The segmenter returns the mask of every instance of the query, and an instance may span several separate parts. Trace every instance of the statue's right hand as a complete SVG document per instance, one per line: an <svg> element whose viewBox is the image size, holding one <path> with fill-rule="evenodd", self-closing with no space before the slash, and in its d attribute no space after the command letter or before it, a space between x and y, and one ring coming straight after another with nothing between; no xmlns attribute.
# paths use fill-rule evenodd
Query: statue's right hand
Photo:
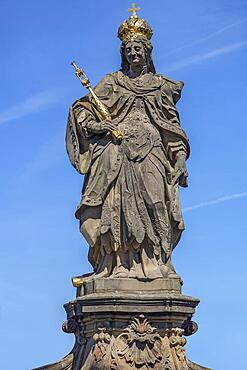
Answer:
<svg viewBox="0 0 247 370"><path fill-rule="evenodd" d="M106 120L101 121L101 124L102 126L105 131L109 131L111 132L117 129L117 128L113 121L111 120L106 119Z"/></svg>
<svg viewBox="0 0 247 370"><path fill-rule="evenodd" d="M116 129L116 125L110 120L105 120L98 122L92 121L88 122L87 127L88 130L94 133L98 134L103 133L107 131L111 132Z"/></svg>

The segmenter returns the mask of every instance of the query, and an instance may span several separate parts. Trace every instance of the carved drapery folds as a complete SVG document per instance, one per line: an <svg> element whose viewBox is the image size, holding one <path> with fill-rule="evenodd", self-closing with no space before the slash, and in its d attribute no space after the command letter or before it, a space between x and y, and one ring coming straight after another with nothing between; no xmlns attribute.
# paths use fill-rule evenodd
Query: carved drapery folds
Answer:
<svg viewBox="0 0 247 370"><path fill-rule="evenodd" d="M184 226L179 196L179 186L187 187L187 174L186 163L190 150L188 139L181 126L176 104L180 98L183 84L156 73L152 58L151 29L146 22L136 16L137 7L133 4L131 17L119 27L119 36L122 41L121 50L121 70L107 74L93 90L86 75L72 62L77 76L90 93L73 104L70 110L67 127L66 144L70 161L79 173L85 175L81 199L75 214L80 223L80 230L89 246L89 259L94 272L72 278L73 284L77 289L76 299L64 305L67 313L67 320L63 326L64 332L75 334L75 344L68 356L53 364L40 367L35 370L209 370L189 361L185 354L186 336L196 333L197 326L191 319L200 300L182 294L182 280L175 271L171 259L173 251L180 239Z"/></svg>

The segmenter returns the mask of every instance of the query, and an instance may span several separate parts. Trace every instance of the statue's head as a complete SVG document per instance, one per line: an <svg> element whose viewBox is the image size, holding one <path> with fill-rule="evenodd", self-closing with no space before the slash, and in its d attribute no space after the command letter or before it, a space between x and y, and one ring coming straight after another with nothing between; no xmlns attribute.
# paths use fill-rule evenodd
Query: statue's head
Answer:
<svg viewBox="0 0 247 370"><path fill-rule="evenodd" d="M145 20L140 18L134 13L130 18L122 23L119 28L118 32L118 36L122 42L121 49L121 54L122 62L121 66L123 71L124 72L128 71L131 64L141 64L146 67L147 72L155 73L155 68L152 59L152 50L153 48L150 40L153 34L153 32L151 28Z"/></svg>
<svg viewBox="0 0 247 370"><path fill-rule="evenodd" d="M155 73L155 68L152 59L152 51L153 47L150 41L142 37L139 37L133 40L127 40L122 42L121 48L120 53L121 51L121 65L123 72L127 72L129 69L131 64L137 64L142 65L142 67L146 66L146 71L149 72Z"/></svg>

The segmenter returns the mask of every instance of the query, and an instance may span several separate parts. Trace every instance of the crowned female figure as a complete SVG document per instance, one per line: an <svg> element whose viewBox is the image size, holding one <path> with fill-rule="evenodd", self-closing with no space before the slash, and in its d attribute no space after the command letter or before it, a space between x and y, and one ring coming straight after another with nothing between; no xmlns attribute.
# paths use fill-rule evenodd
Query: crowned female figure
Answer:
<svg viewBox="0 0 247 370"><path fill-rule="evenodd" d="M76 211L76 216L80 222L80 230L89 245L89 259L94 269L93 278L103 277L132 278L143 280L151 280L159 278L167 278L175 273L171 261L171 254L179 240L184 227L180 206L178 189L179 185L187 187L187 174L185 162L189 154L189 145L186 135L180 126L179 115L175 106L180 97L183 83L173 81L162 75L156 73L152 58L152 46L150 41L153 33L146 21L139 18L135 13L119 27L118 36L122 42L121 49L122 64L119 71L107 74L93 91L109 110L111 118L102 121L91 93L76 101L70 109L66 138L68 154L71 162L78 172L85 175L81 201ZM122 140L115 140L111 134L115 129L122 132Z"/></svg>

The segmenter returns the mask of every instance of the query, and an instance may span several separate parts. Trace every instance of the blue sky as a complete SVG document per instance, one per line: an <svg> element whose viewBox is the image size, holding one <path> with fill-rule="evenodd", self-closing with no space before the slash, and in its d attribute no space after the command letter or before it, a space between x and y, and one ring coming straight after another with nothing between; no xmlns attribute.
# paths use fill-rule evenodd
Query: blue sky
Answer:
<svg viewBox="0 0 247 370"><path fill-rule="evenodd" d="M70 281L71 277L90 270L87 260L87 247L80 234L74 212L80 197L82 177L75 172L66 156L64 141L67 112L70 104L85 93L73 73L70 62L73 58L83 67L95 85L106 73L118 70L120 63L119 49L120 43L116 36L118 26L128 16L127 9L132 2L124 0L86 1L45 0L41 1L21 0L0 0L1 80L0 123L0 166L1 170L0 209L1 248L0 253L0 284L1 368L8 370L27 370L59 359L72 349L74 336L62 333L61 325L65 319L63 304L74 298L75 292ZM190 187L181 191L186 230L174 254L174 265L184 281L184 293L202 299L194 318L199 325L199 332L188 338L187 353L190 360L221 370L246 370L245 352L247 255L246 250L246 210L247 204L246 137L247 133L246 116L247 86L246 74L247 56L247 4L245 0L178 1L173 2L141 0L136 4L142 8L141 16L148 20L153 29L154 60L157 71L173 79L185 81L183 96L178 105L182 125L189 137L192 149L188 163Z"/></svg>

